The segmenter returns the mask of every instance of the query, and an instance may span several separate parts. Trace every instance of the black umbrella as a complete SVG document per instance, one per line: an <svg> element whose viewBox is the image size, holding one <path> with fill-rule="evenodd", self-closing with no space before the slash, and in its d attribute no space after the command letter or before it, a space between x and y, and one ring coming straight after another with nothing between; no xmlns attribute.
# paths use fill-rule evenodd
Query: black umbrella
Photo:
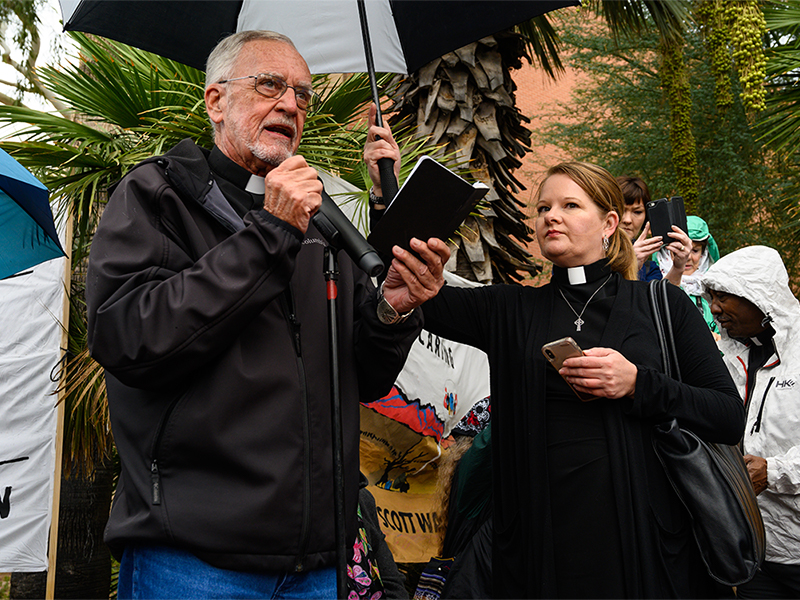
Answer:
<svg viewBox="0 0 800 600"><path fill-rule="evenodd" d="M312 73L348 73L369 71L366 62L358 4L363 4L374 49L374 68L379 72L410 73L436 58L474 41L558 8L579 4L579 0L471 0L456 2L448 0L268 0L219 1L190 0L60 0L65 29L101 35L166 57L204 71L207 55L222 38L233 32L251 29L272 30L289 36L308 63Z"/></svg>
<svg viewBox="0 0 800 600"><path fill-rule="evenodd" d="M290 37L313 73L369 72L375 104L380 107L374 72L410 74L440 56L482 38L558 8L580 4L580 0L470 0L458 2L450 0L256 0L230 1L178 0L60 0L65 29L100 35L152 52L202 70L213 47L225 36L238 31L256 29L276 31ZM382 171L382 186L387 197L393 197L396 184L384 185ZM389 177L393 176L389 161Z"/></svg>

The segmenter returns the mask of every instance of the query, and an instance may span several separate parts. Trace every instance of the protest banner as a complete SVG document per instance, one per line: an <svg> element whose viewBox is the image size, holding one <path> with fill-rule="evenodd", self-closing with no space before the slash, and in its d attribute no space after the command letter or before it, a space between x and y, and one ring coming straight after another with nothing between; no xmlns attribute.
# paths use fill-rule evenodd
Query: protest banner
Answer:
<svg viewBox="0 0 800 600"><path fill-rule="evenodd" d="M56 457L56 437L58 416L56 391L61 357L63 311L65 296L64 274L66 260L62 258L40 264L24 274L0 281L0 332L0 415L0 503L0 572L29 572L44 571L48 566L48 538L51 521Z"/></svg>

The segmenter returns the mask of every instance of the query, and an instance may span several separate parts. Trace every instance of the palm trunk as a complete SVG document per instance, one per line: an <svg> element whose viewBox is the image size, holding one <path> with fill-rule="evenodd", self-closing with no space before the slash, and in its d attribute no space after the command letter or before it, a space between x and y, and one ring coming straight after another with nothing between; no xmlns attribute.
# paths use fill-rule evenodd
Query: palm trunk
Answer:
<svg viewBox="0 0 800 600"><path fill-rule="evenodd" d="M521 159L530 151L530 131L523 125L530 120L516 108L514 94L516 87L510 75L511 68L519 68L526 51L520 35L508 32L482 39L432 62L407 78L396 80L390 95L395 104L388 110L397 112L390 121L392 126L416 124L416 137L428 137L430 142L442 146L442 154L454 155L458 167L471 169L471 179L486 182L491 188L479 217L470 217L465 221L448 269L466 278L486 283L520 281L521 273L536 273L542 270L524 245L532 242L531 231L525 222L526 216L521 209L524 205L515 195L526 188L513 174L522 163Z"/></svg>
<svg viewBox="0 0 800 600"><path fill-rule="evenodd" d="M691 125L692 104L688 78L685 67L682 40L678 41L666 41L662 43L662 63L661 74L662 84L669 103L670 113L670 130L669 135L673 167L677 176L679 193L684 199L687 214L696 214L698 209L699 181L696 153L696 144Z"/></svg>

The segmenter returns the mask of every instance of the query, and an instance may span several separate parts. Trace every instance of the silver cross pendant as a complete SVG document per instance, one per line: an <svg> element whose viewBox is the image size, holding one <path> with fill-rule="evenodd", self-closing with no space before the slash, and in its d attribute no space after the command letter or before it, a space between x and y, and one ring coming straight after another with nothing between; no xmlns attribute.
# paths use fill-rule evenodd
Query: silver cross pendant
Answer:
<svg viewBox="0 0 800 600"><path fill-rule="evenodd" d="M574 322L576 326L576 331L579 332L581 331L581 327L585 322L581 319L580 315Z"/></svg>

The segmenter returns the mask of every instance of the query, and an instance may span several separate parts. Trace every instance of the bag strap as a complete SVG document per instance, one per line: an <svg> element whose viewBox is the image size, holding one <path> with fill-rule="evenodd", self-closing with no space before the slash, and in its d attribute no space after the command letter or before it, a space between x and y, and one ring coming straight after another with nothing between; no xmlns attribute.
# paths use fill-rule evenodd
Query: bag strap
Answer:
<svg viewBox="0 0 800 600"><path fill-rule="evenodd" d="M648 295L661 351L663 369L665 374L679 381L682 380L678 362L676 346L674 338L667 291L667 286L671 284L665 279L651 281L648 287Z"/></svg>

